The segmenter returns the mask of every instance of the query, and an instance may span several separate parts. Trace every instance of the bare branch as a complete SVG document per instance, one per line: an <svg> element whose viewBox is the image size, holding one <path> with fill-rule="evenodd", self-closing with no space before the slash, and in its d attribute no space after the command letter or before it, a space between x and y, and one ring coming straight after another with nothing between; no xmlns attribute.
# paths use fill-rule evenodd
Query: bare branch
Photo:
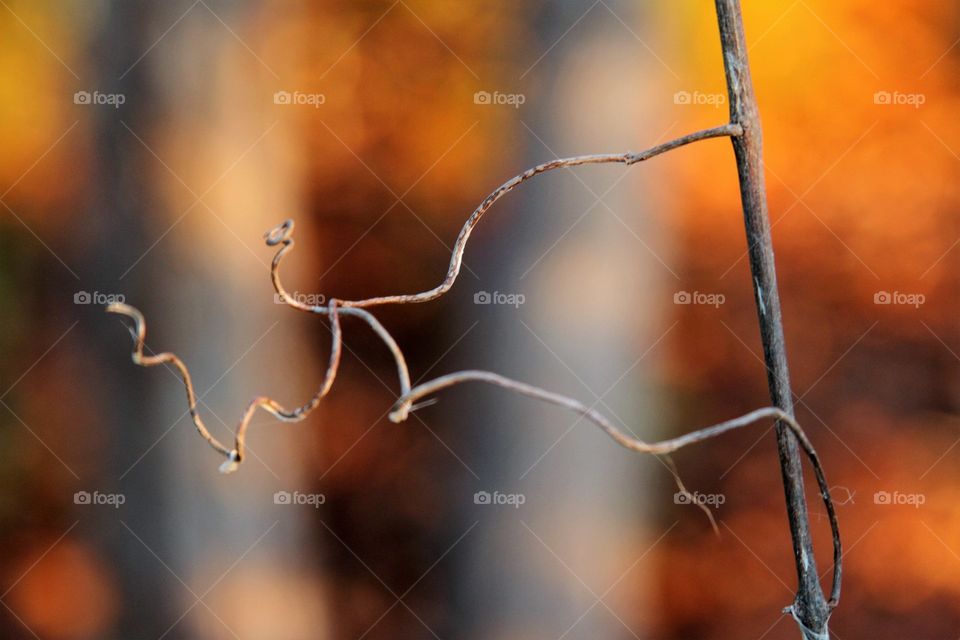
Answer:
<svg viewBox="0 0 960 640"><path fill-rule="evenodd" d="M282 285L279 271L281 260L294 248L294 221L288 219L264 235L267 246L281 245L272 261L271 279L278 298L293 309L329 318L332 342L328 366L318 392L301 406L289 410L268 396L257 396L247 404L236 430L234 448L227 448L210 433L197 411L198 400L188 368L178 356L167 352L152 356L143 355L146 324L141 311L123 303L108 305L107 310L133 319L133 362L145 368L168 362L178 369L186 391L189 412L199 434L226 459L219 469L226 474L237 469L243 459L247 428L259 407L286 423L305 419L331 390L339 368L343 344L340 317L351 316L363 320L387 347L396 363L400 393L389 416L393 422L404 422L412 411L433 401L416 401L463 382L486 382L569 410L596 424L618 444L632 451L651 454L666 459L681 491L689 495L668 456L671 452L765 420L775 420L788 512L800 584L795 602L785 610L794 616L808 640L828 637L827 622L840 594L842 551L835 510L817 453L793 415L763 177L761 129L749 71L739 0L715 0L730 102L730 122L636 152L584 155L557 159L534 166L504 182L477 206L463 225L454 244L447 272L440 285L422 292L351 300L330 299L320 305L308 305L291 296ZM719 137L731 137L735 149L765 356L774 407L767 407L678 437L650 443L626 434L600 413L577 400L490 372L473 370L449 374L412 388L404 354L390 333L366 308L388 304L410 304L435 300L451 289L461 270L467 242L483 215L501 198L527 180L552 170L591 164L619 163L630 166L696 141ZM825 602L816 572L798 447L803 449L812 466L830 522L834 553L833 585L829 602ZM706 510L715 529L714 517Z"/></svg>
<svg viewBox="0 0 960 640"><path fill-rule="evenodd" d="M329 299L326 305L306 305L290 295L282 285L279 270L282 258L293 249L295 242L292 236L295 225L293 219L288 219L264 234L266 244L270 246L283 245L275 255L271 265L271 280L279 299L292 308L313 314L329 314L332 307L337 306L340 314L358 317L368 324L389 349L394 358L397 367L401 397L410 391L410 376L403 353L392 336L373 315L364 309L343 307L343 303L336 299Z"/></svg>
<svg viewBox="0 0 960 640"><path fill-rule="evenodd" d="M740 0L715 0L715 4L730 108L730 121L742 125L741 135L732 139L738 173L750 264L771 400L785 415L793 415L793 403L782 321L764 177L762 130L758 106L752 82ZM795 602L789 608L806 640L819 640L829 637L828 623L833 608L838 602L840 590L840 564L835 561L833 590L829 602L825 599L820 582L810 529L801 461L794 430L785 428L789 423L783 418L775 426L788 521L790 527L798 585ZM840 548L839 535L835 533L834 546Z"/></svg>
<svg viewBox="0 0 960 640"><path fill-rule="evenodd" d="M196 428L200 434L213 448L222 454L229 457L232 452L217 440L209 431L203 422L197 411L197 398L190 373L183 361L173 353L165 352L150 356L144 355L143 351L146 329L145 320L141 312L132 306L121 303L113 303L107 306L106 311L127 316L134 321L134 348L132 354L132 360L135 364L145 367L150 367L165 363L173 364L179 372L185 387L189 412Z"/></svg>
<svg viewBox="0 0 960 640"><path fill-rule="evenodd" d="M228 458L220 470L226 473L234 471L242 460L246 430L253 414L259 406L284 422L298 422L307 417L330 390L339 366L342 342L339 315L355 316L367 323L390 350L397 367L401 398L410 394L410 376L404 355L392 336L375 317L363 308L380 304L425 302L437 298L451 288L459 273L466 244L472 231L482 216L497 200L523 182L537 175L554 169L588 164L611 163L634 164L696 141L716 137L742 135L740 125L728 124L693 133L639 152L586 155L556 160L538 165L504 183L481 203L464 224L455 244L447 276L441 285L427 292L354 301L328 300L326 305L306 305L290 295L282 285L279 269L283 257L293 249L294 220L289 219L268 231L263 238L268 246L282 245L273 258L271 269L271 281L280 300L296 310L328 316L331 323L332 341L330 363L319 392L305 404L295 410L286 410L277 401L265 396L257 396L247 405L236 432L235 447L229 450L211 434L197 411L197 400L189 370L179 357L171 353L162 353L155 356L145 356L143 352L146 324L142 313L134 307L121 303L108 305L107 311L129 317L134 321L136 335L132 361L145 368L166 362L176 366L184 382L190 415L200 435L216 450ZM394 411L395 417L405 418L413 401L401 401Z"/></svg>
<svg viewBox="0 0 960 640"><path fill-rule="evenodd" d="M132 358L136 364L147 367L171 362L180 373L186 390L189 412L199 433L217 451L228 458L219 469L226 474L236 470L243 459L246 432L255 410L262 408L284 422L300 422L310 414L331 389L339 367L342 349L341 316L355 316L368 324L390 351L396 364L401 393L389 416L394 423L406 420L410 412L432 401L414 404L419 399L460 383L471 381L487 382L568 409L595 423L620 445L633 451L655 455L666 459L681 491L688 493L668 456L673 451L767 419L775 419L793 433L811 462L830 521L834 543L834 578L831 605L835 604L840 584L841 550L836 514L818 457L805 433L790 414L776 407L759 409L742 416L668 440L649 443L627 435L600 413L576 400L490 372L472 370L446 375L411 389L409 371L402 351L390 333L365 307L387 304L406 304L430 301L440 297L452 287L459 274L467 241L483 214L499 199L525 181L551 170L588 164L617 163L632 165L693 142L716 137L738 138L744 134L743 126L734 123L699 131L639 152L585 155L553 160L533 167L502 184L475 209L463 226L454 245L447 275L440 285L425 292L354 300L329 299L323 305L306 305L290 295L282 284L279 271L283 257L293 249L294 220L288 219L264 235L267 246L282 245L272 260L271 279L279 300L298 311L327 316L330 320L332 341L329 364L318 392L302 406L289 410L267 396L256 396L245 408L236 431L234 449L228 449L208 431L197 410L197 398L188 368L179 357L169 352L147 357L143 353L146 328L143 315L134 307L120 303L108 305L107 311L127 316L134 321L134 347ZM716 528L712 515L708 512L712 525Z"/></svg>
<svg viewBox="0 0 960 640"><path fill-rule="evenodd" d="M839 596L842 558L838 521L820 460L811 442L793 416L776 407L761 408L736 418L670 439L651 443L627 435L602 414L575 399L565 396L491 372L478 370L467 370L445 375L417 386L398 400L396 407L389 417L393 422L400 422L406 419L404 407L444 389L467 382L484 382L567 409L582 416L597 425L621 446L633 451L660 456L664 456L680 449L759 422L765 419L773 419L789 428L810 460L829 519L833 538L834 566L831 603L835 603Z"/></svg>
<svg viewBox="0 0 960 640"><path fill-rule="evenodd" d="M650 148L639 152L629 152L618 154L603 154L585 155L553 160L533 167L505 182L486 198L473 212L463 226L455 242L447 273L441 284L427 291L419 293L377 297L361 300L344 300L339 303L344 307L369 307L386 304L420 303L430 301L440 297L451 288L459 274L467 242L474 228L487 210L498 200L522 183L540 174L556 169L591 164L614 163L632 165L677 148L697 141L718 137L737 137L743 132L739 124L728 124L696 132Z"/></svg>
<svg viewBox="0 0 960 640"><path fill-rule="evenodd" d="M318 392L303 405L291 410L284 409L280 403L266 396L259 396L250 401L244 412L236 432L234 449L229 449L213 436L206 427L197 409L197 396L188 368L178 356L167 351L150 357L143 354L146 331L146 323L143 315L137 308L121 303L112 303L107 308L108 312L126 316L134 320L134 349L132 353L132 361L141 366L150 367L165 363L173 364L180 373L186 391L189 413L198 432L215 450L228 458L219 469L224 473L235 471L243 458L245 437L250 420L259 406L284 422L298 422L303 420L319 405L320 401L330 391L338 370L342 351L342 335L339 320L339 310L335 304L329 305L328 316L331 322L332 345L328 367Z"/></svg>

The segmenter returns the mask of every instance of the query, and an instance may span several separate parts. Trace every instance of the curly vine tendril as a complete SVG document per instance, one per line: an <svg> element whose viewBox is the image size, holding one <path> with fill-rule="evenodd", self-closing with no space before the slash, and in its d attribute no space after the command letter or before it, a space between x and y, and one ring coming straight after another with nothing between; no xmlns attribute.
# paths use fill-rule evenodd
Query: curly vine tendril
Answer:
<svg viewBox="0 0 960 640"><path fill-rule="evenodd" d="M331 348L328 366L318 392L301 406L289 410L268 396L257 396L246 406L236 431L234 448L227 448L210 433L197 411L198 400L188 368L180 358L171 352L144 356L145 320L140 310L119 302L108 306L106 311L130 317L134 323L133 363L146 367L171 363L178 371L185 387L189 413L198 432L217 451L227 458L219 470L224 473L234 472L243 460L246 433L253 414L260 407L284 422L304 421L330 391L338 372L342 349L341 315L360 318L375 332L391 353L396 363L400 389L399 397L390 413L392 422L404 422L414 409L416 401L449 387L466 382L486 382L570 410L598 426L619 445L632 451L663 457L679 449L762 421L775 420L785 425L793 432L811 464L828 516L833 536L834 570L830 607L836 606L839 596L842 553L836 512L819 458L805 432L791 415L775 407L765 407L735 418L674 438L651 443L626 435L602 414L576 400L490 372L471 370L448 374L411 388L410 375L403 353L391 335L366 308L386 304L421 303L439 298L452 287L461 269L465 248L473 229L487 210L499 199L525 181L552 170L588 164L613 163L632 165L693 142L716 137L738 137L744 132L739 124L728 124L693 133L639 152L574 156L537 165L503 183L474 210L463 226L454 245L446 277L437 287L420 293L377 297L360 300L329 299L325 305L307 305L290 295L281 282L279 270L281 261L293 248L294 220L288 219L264 235L267 246L281 245L271 263L271 279L279 300L299 311L326 316L330 322ZM681 491L686 492L677 475L673 472Z"/></svg>

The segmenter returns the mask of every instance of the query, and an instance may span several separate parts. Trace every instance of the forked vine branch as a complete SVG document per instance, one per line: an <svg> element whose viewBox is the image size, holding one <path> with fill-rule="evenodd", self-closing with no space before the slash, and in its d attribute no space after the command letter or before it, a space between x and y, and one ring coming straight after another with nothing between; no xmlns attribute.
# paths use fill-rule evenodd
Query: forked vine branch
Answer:
<svg viewBox="0 0 960 640"><path fill-rule="evenodd" d="M331 389L338 371L342 352L342 318L355 317L367 324L392 353L397 369L400 393L388 417L395 422L403 422L416 407L415 403L444 389L466 382L484 382L567 409L595 424L618 444L630 450L662 457L679 449L754 424L772 420L777 424L778 445L799 580L797 599L787 609L797 621L807 640L828 639L827 621L839 598L842 569L842 549L835 509L817 452L793 415L762 170L762 144L759 118L747 61L739 0L715 0L730 101L730 123L693 133L638 152L585 155L549 161L526 170L503 183L480 203L463 225L454 245L446 276L439 285L427 291L354 300L329 299L325 305L307 305L289 295L280 278L281 261L294 247L292 219L284 222L264 235L267 246L280 246L271 264L271 280L280 300L297 310L326 317L331 327L331 345L328 366L317 393L301 406L287 409L271 397L257 396L247 404L237 427L232 448L225 445L209 432L197 409L197 397L188 367L172 352L145 356L146 321L138 309L122 303L108 305L107 310L133 319L133 362L144 367L171 363L183 379L190 416L196 428L209 445L226 458L220 469L225 474L236 470L245 457L245 439L252 416L259 407L284 422L299 422L309 416ZM694 142L728 136L734 143L762 338L774 406L758 409L741 416L674 438L650 443L625 434L603 415L577 400L490 372L471 370L448 374L412 388L404 354L391 335L367 308L383 305L420 303L437 299L452 288L460 272L468 240L476 225L493 204L525 181L552 170L590 164L615 163L633 165ZM830 522L833 544L833 576L830 600L825 600L817 575L810 534L799 452L803 451L811 465Z"/></svg>

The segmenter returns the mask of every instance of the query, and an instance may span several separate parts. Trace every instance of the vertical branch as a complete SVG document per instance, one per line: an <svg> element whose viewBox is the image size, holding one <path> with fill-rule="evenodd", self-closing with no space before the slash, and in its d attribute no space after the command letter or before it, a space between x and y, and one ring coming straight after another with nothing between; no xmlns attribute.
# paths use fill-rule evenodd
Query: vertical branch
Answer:
<svg viewBox="0 0 960 640"><path fill-rule="evenodd" d="M749 254L770 393L773 404L792 416L793 406L782 323L767 205L762 156L762 130L750 73L739 0L715 0L729 97L731 122L742 126L743 134L732 139L737 164ZM798 577L798 591L791 612L800 624L805 637L811 640L828 637L827 625L831 607L826 601L819 582L811 538L800 457L796 438L783 422L778 422L776 430L779 455Z"/></svg>

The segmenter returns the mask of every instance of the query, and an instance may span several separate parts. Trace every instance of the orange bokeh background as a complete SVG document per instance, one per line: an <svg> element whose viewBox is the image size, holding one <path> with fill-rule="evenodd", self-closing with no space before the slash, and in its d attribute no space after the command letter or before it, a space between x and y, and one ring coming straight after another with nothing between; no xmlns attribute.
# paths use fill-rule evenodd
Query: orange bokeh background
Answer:
<svg viewBox="0 0 960 640"><path fill-rule="evenodd" d="M646 478L611 511L646 514L616 528L616 548L584 549L573 520L547 533L565 553L494 561L499 581L473 582L485 563L459 551L433 565L473 520L461 499L482 488L473 470L508 464L511 448L465 428L489 407L514 403L482 390L423 411L423 424L396 427L383 416L396 396L391 364L372 337L351 325L344 373L318 413L270 450L274 422L261 414L253 438L265 448L235 486L215 474L214 456L192 432L177 382L161 370L134 369L118 321L73 301L78 290L120 292L151 319L151 346L183 355L203 389L209 387L214 429L226 438L243 400L264 390L291 402L310 394L326 359L329 336L312 318L292 318L273 305L259 233L290 215L297 219L298 248L286 277L292 289L351 299L432 288L443 274L453 240L470 211L504 179L556 155L635 149L726 121L725 88L713 7L710 2L381 2L97 3L6 1L0 9L0 248L0 478L0 627L3 637L411 637L425 634L511 638L581 637L590 624L623 638L793 638L798 630L785 613L796 582L773 438L761 425L674 456L687 486L724 495L717 535L698 510L672 502L672 478L660 465L608 447L611 464L635 465ZM846 552L843 597L830 625L838 638L953 638L960 632L960 513L956 508L960 373L960 140L957 36L960 7L943 2L742 1L753 74L764 126L766 178L797 415L820 453L837 501ZM581 204L559 190L580 178L560 172L496 205L472 238L466 264L474 269L442 303L377 311L407 353L414 375L523 360L520 324L580 309L596 333L612 332L630 353L658 344L630 402L615 405L627 423L657 421L643 437L678 434L768 403L732 153L725 140L711 140L631 168L590 168L576 174L611 184L624 171L613 231L635 245L636 262L603 270L605 241L576 226ZM643 303L613 320L594 310L606 296L623 297L607 274L644 268ZM528 306L491 324L470 302L476 289L526 291ZM517 611L482 610L479 593L509 588L511 569L542 587ZM269 495L294 485L327 496L320 511L274 511ZM129 496L118 512L83 510L72 495L97 487ZM828 530L821 505L810 502L821 573L829 575ZM73 92L98 88L127 96L121 107L75 104ZM284 537L222 574L275 519ZM671 305L676 290L720 293L726 301L717 307ZM270 98L279 90L323 93L322 106L283 107ZM603 604L582 621L556 602L592 602L619 575ZM477 105L475 91L523 94L521 107ZM523 425L552 434L572 422L551 412ZM876 304L882 291L923 298L920 304ZM629 571L593 580L596 557ZM921 496L921 504L884 505L882 493ZM489 274L526 263L535 276ZM701 104L676 103L677 92L705 96ZM472 537L507 535L482 523ZM581 394L574 374L563 393ZM551 342L564 361L578 356Z"/></svg>

